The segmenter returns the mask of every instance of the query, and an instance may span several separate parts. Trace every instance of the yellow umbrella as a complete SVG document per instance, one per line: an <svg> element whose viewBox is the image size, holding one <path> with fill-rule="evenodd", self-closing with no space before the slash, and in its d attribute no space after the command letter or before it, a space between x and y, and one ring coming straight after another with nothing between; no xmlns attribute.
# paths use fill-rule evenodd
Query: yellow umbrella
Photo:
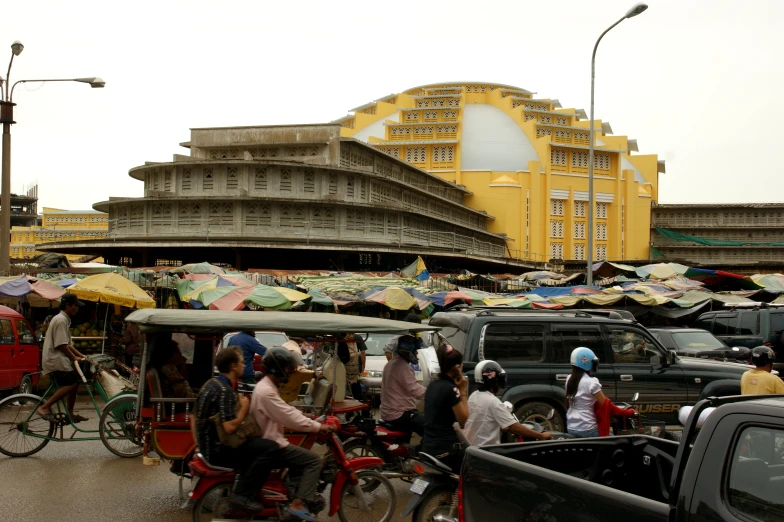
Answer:
<svg viewBox="0 0 784 522"><path fill-rule="evenodd" d="M285 287L272 287L293 303L300 301L305 301L313 296L300 292L296 290Z"/></svg>
<svg viewBox="0 0 784 522"><path fill-rule="evenodd" d="M156 302L144 290L120 274L109 272L93 275L81 280L77 283L68 288L68 292L76 295L79 299L112 304L135 308L155 308Z"/></svg>

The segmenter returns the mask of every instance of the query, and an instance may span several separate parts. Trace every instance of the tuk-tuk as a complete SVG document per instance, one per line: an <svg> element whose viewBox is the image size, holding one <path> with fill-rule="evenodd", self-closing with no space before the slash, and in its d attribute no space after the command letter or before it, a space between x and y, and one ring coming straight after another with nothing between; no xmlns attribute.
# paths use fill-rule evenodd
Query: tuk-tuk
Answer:
<svg viewBox="0 0 784 522"><path fill-rule="evenodd" d="M158 464L161 458L172 462L171 470L180 476L181 495L183 479L197 474L200 469L214 473L216 469L192 454L196 446L189 428L196 398L175 398L162 396L160 376L150 362L155 359L155 352L175 340L187 362L184 375L195 394L214 374L214 359L216 351L226 333L241 331L284 331L291 337L312 337L315 342L329 345L344 339L344 334L390 333L399 335L434 330L431 326L375 318L323 313L233 311L146 309L135 311L126 318L128 322L137 323L143 338L143 343L136 415L136 431L143 446L144 463L150 465ZM380 459L368 457L352 458L346 456L337 436L333 434L324 440L299 433L286 433L290 443L308 447L315 442L326 443L330 447L325 464L336 466L331 477L327 474L319 492L329 483L339 484L341 477L345 487L343 493L333 485L330 516L348 509L346 502L334 497L348 492L346 498L353 499L356 508L367 513L371 507L366 495L387 489L378 485L386 485L392 497L382 516L371 520L389 520L394 510L394 491L386 477L367 468L378 468L382 463ZM309 387L311 393L296 402L306 412L323 416L356 411L367 406L356 401L333 402L335 386L322 379L313 379ZM209 501L210 517L229 518L232 514L224 511L216 512L223 496ZM270 512L261 516L271 516L282 498L279 494L268 499ZM365 474L365 485L357 485L360 472ZM266 493L276 488L275 484L264 487L266 505ZM231 485L230 481L222 491L228 495ZM377 512L378 504L374 500L372 508ZM329 422L340 422L334 417L330 417ZM277 480L274 473L270 481Z"/></svg>

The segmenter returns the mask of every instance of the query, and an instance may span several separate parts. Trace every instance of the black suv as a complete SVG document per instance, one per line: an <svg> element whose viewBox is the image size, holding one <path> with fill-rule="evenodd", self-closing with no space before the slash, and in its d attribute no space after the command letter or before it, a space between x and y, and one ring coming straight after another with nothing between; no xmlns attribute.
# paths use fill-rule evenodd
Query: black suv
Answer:
<svg viewBox="0 0 784 522"><path fill-rule="evenodd" d="M702 313L692 327L706 330L722 341L730 346L741 346L752 348L762 345L768 345L778 354L774 368L781 372L784 368L784 307L770 307L762 305L758 307L748 308L733 308L725 310Z"/></svg>
<svg viewBox="0 0 784 522"><path fill-rule="evenodd" d="M436 313L430 320L430 325L441 327L440 334L464 355L464 370L473 388L473 369L480 360L491 359L499 362L506 371L508 384L501 399L514 403L518 418L547 424L546 416L553 407L557 413L551 423L551 430L563 431L565 426L565 381L571 371L570 356L572 349L583 346L592 349L600 359L598 374L605 394L615 403L630 402L635 393L640 392L639 411L651 418L676 425L678 411L682 406L695 403L704 396L740 394L740 376L749 368L736 364L692 358L680 358L673 352L669 352L642 326L615 313L583 311L516 310L507 308L465 308L458 311Z"/></svg>

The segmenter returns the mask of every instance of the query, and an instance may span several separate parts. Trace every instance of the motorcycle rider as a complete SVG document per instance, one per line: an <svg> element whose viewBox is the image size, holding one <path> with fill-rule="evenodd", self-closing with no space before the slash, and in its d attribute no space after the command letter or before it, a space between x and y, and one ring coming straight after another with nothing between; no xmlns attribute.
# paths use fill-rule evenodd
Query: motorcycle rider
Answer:
<svg viewBox="0 0 784 522"><path fill-rule="evenodd" d="M474 370L474 381L479 388L471 394L468 400L469 416L463 431L470 444L478 446L500 443L500 434L502 430L530 439L547 440L553 436L548 432L539 433L521 424L506 408L496 394L505 388L506 382L506 374L502 367L497 362L490 360L483 360L477 364Z"/></svg>
<svg viewBox="0 0 784 522"><path fill-rule="evenodd" d="M757 367L744 373L741 379L741 395L784 394L784 381L777 376L772 374L773 363L775 359L775 353L769 346L758 346L752 350L752 358L753 364Z"/></svg>
<svg viewBox="0 0 784 522"><path fill-rule="evenodd" d="M303 520L310 521L316 520L307 505L317 503L315 496L322 464L321 457L306 449L290 444L284 436L284 428L302 432L319 432L326 433L335 431L335 427L312 420L297 409L283 401L277 388L288 382L289 376L295 372L302 361L298 355L283 347L270 347L263 360L266 373L263 379L256 385L251 398L251 411L261 431L261 437L275 442L280 448L279 458L284 467L301 470L301 478L294 498L287 509L288 513Z"/></svg>
<svg viewBox="0 0 784 522"><path fill-rule="evenodd" d="M416 339L410 335L399 336L395 355L385 368L382 377L380 414L382 419L395 429L409 433L414 432L422 436L424 432L424 416L416 408L416 402L425 396L426 389L418 383L414 371L409 364L418 362L417 355L418 344Z"/></svg>

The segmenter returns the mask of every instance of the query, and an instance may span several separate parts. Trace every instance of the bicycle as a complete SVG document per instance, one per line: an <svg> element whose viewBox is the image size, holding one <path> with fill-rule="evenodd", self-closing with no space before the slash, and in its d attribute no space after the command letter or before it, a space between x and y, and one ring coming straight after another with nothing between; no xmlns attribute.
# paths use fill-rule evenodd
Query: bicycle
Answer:
<svg viewBox="0 0 784 522"><path fill-rule="evenodd" d="M93 355L86 358L87 364L87 377L77 361L74 366L86 388L99 421L98 429L86 429L78 427L70 416L63 400L59 401L52 407L53 420L45 420L36 411L60 387L53 378L43 396L32 394L14 394L0 401L0 452L11 457L27 457L40 451L50 442L65 442L101 440L106 448L118 457L133 458L142 454L142 438L137 431L136 417L137 393L133 383L122 377L116 371L108 368L110 356ZM106 392L108 387L120 392L111 396ZM65 426L70 426L74 431L66 437ZM97 396L104 402L103 410L98 407Z"/></svg>

